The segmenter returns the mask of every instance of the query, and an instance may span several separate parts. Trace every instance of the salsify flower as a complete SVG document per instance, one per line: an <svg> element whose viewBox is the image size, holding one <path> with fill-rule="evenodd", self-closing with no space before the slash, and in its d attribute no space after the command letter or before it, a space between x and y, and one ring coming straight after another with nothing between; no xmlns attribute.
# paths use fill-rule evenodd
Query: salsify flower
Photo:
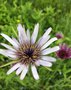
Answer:
<svg viewBox="0 0 71 90"><path fill-rule="evenodd" d="M50 36L49 34L51 31L51 27L48 29L46 31L42 37L36 42L37 36L38 36L39 24L36 24L34 30L32 34L32 36L30 36L30 32L27 28L27 30L25 33L25 28L21 26L23 25L19 24L17 28L18 30L18 40L14 38L11 39L10 37L5 34L2 33L1 35L8 41L11 42L9 43L13 45L12 46L2 43L0 44L6 48L8 49L0 49L0 54L1 54L8 57L12 58L13 60L17 60L18 62L13 65L11 69L7 72L8 75L14 71L16 71L16 74L19 75L20 75L20 79L23 80L29 69L29 66L31 66L31 70L34 78L37 80L39 79L39 76L37 71L36 66L41 66L39 65L50 67L52 66L52 62L56 61L56 59L52 57L48 56L47 55L53 52L57 52L55 51L59 50L59 46L52 47L48 47L51 43L57 40L57 38L55 37L49 40Z"/></svg>
<svg viewBox="0 0 71 90"><path fill-rule="evenodd" d="M59 58L63 59L67 59L71 58L71 48L70 48L65 44L61 44L60 47L60 51L59 49L56 53Z"/></svg>

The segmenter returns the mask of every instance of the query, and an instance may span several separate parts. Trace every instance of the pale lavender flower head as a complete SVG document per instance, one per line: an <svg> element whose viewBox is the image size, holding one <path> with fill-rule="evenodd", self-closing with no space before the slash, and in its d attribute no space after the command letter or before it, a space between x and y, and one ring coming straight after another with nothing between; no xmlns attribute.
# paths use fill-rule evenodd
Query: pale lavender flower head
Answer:
<svg viewBox="0 0 71 90"><path fill-rule="evenodd" d="M33 75L34 79L37 79L35 80L39 79L39 75L38 74L37 69L36 67L41 65L44 66L50 67L52 66L52 62L54 62L57 60L53 57L49 56L49 54L55 52L59 50L59 46L51 47L47 47L55 41L58 39L55 37L50 39L50 35L49 35L52 29L50 26L49 30L48 28L42 37L39 37L41 38L37 41L36 42L37 38L39 29L39 24L36 24L34 28L34 30L31 36L30 34L30 30L29 32L28 28L26 32L24 26L23 28L21 24L19 24L17 28L18 30L18 40L14 38L11 38L5 34L2 33L1 35L9 42L10 42L11 45L5 44L6 43L2 43L0 44L6 48L7 49L0 49L0 54L4 55L4 56L12 58L13 60L17 60L17 64L16 62L12 67L7 73L8 75L14 71L16 71L16 75L20 75L20 79L23 80L27 73L29 69L29 65L31 67L31 71Z"/></svg>
<svg viewBox="0 0 71 90"><path fill-rule="evenodd" d="M71 48L70 48L65 44L61 44L60 46L60 50L56 52L57 56L62 59L67 59L71 58Z"/></svg>
<svg viewBox="0 0 71 90"><path fill-rule="evenodd" d="M59 39L63 38L63 34L61 33L56 33L56 37Z"/></svg>

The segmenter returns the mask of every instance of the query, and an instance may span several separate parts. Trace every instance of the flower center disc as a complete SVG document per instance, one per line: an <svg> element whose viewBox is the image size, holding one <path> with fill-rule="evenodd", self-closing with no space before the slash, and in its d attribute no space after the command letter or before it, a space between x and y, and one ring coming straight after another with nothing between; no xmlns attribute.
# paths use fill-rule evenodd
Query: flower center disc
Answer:
<svg viewBox="0 0 71 90"><path fill-rule="evenodd" d="M29 48L29 49L26 50L25 53L27 56L32 57L33 55L34 50Z"/></svg>
<svg viewBox="0 0 71 90"><path fill-rule="evenodd" d="M37 60L39 59L40 55L40 48L36 47L35 45L31 45L27 44L28 45L21 45L19 49L17 50L16 54L21 63L30 64L28 63L33 63Z"/></svg>

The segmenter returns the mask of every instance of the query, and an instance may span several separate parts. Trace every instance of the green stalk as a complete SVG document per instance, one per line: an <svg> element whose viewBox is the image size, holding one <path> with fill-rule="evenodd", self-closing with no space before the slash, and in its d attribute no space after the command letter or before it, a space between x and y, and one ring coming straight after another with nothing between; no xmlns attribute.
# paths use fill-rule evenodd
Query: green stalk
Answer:
<svg viewBox="0 0 71 90"><path fill-rule="evenodd" d="M2 68L12 64L18 62L17 59L16 61L12 61L10 62L0 66L0 68Z"/></svg>

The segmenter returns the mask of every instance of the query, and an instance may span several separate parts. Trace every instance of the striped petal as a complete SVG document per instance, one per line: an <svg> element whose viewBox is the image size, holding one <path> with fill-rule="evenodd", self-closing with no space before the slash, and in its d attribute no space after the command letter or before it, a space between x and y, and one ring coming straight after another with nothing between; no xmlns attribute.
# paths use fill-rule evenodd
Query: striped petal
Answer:
<svg viewBox="0 0 71 90"><path fill-rule="evenodd" d="M25 66L25 64L22 72L20 78L22 81L24 79L28 71L28 66Z"/></svg>
<svg viewBox="0 0 71 90"><path fill-rule="evenodd" d="M14 52L10 50L8 50L0 49L0 54L5 55L3 56L9 57L15 59L17 58Z"/></svg>
<svg viewBox="0 0 71 90"><path fill-rule="evenodd" d="M45 44L41 47L41 50L45 49L47 47L52 43L58 39L55 37L51 39Z"/></svg>
<svg viewBox="0 0 71 90"><path fill-rule="evenodd" d="M59 50L59 46L56 46L52 48L48 48L42 51L42 55L51 54L49 53L55 52Z"/></svg>
<svg viewBox="0 0 71 90"><path fill-rule="evenodd" d="M55 58L48 56L42 56L41 59L45 60L43 61L51 62L55 62L57 60Z"/></svg>
<svg viewBox="0 0 71 90"><path fill-rule="evenodd" d="M10 74L18 68L20 67L20 63L18 63L14 65L7 73L8 76Z"/></svg>
<svg viewBox="0 0 71 90"><path fill-rule="evenodd" d="M52 65L52 63L46 61L40 60L39 60L41 65L44 66L51 67Z"/></svg>
<svg viewBox="0 0 71 90"><path fill-rule="evenodd" d="M17 42L15 43L19 46L20 45L17 39L13 38L11 39L15 42Z"/></svg>
<svg viewBox="0 0 71 90"><path fill-rule="evenodd" d="M38 40L37 45L41 47L42 46L49 40L50 36L49 35L47 36L42 37Z"/></svg>
<svg viewBox="0 0 71 90"><path fill-rule="evenodd" d="M10 50L15 51L17 51L15 49L8 45L3 43L1 43L1 45Z"/></svg>
<svg viewBox="0 0 71 90"><path fill-rule="evenodd" d="M25 43L23 42L27 40L27 36L25 32L25 28L23 28L21 24L18 24L18 28L17 26L19 37L19 42L21 43Z"/></svg>
<svg viewBox="0 0 71 90"><path fill-rule="evenodd" d="M38 35L39 25L40 24L36 24L34 30L34 31L31 37L31 42L34 44L36 41Z"/></svg>
<svg viewBox="0 0 71 90"><path fill-rule="evenodd" d="M31 65L31 69L34 79L38 80L39 78L39 76L36 68L35 65Z"/></svg>
<svg viewBox="0 0 71 90"><path fill-rule="evenodd" d="M27 36L29 42L30 40L30 32L27 28Z"/></svg>
<svg viewBox="0 0 71 90"><path fill-rule="evenodd" d="M50 33L52 29L51 27L49 28L48 28L42 37L48 36Z"/></svg>
<svg viewBox="0 0 71 90"><path fill-rule="evenodd" d="M17 69L16 74L17 75L18 75L23 71L24 67L24 65L22 65Z"/></svg>
<svg viewBox="0 0 71 90"><path fill-rule="evenodd" d="M39 60L36 60L35 64L36 66L40 66L40 64Z"/></svg>
<svg viewBox="0 0 71 90"><path fill-rule="evenodd" d="M44 34L40 39L38 42L38 45L41 46L45 44L48 40L50 38L49 33L51 32L52 28L50 28L52 27L48 28Z"/></svg>
<svg viewBox="0 0 71 90"><path fill-rule="evenodd" d="M18 47L17 43L13 41L10 37L5 34L2 33L1 35L8 41L15 47Z"/></svg>

